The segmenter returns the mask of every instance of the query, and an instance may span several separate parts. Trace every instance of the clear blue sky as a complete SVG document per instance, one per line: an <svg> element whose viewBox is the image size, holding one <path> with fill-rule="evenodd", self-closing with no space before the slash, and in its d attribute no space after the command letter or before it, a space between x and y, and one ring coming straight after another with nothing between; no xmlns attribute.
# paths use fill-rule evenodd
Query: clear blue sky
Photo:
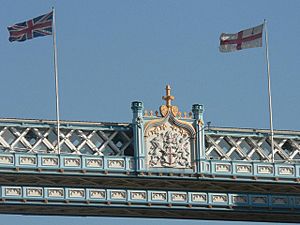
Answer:
<svg viewBox="0 0 300 225"><path fill-rule="evenodd" d="M97 1L72 0L67 1L13 0L0 0L0 69L1 77L0 118L23 118L55 119L55 102L52 40L51 36L31 40L21 43L9 43L7 26L49 12L52 6L56 7L58 59L61 102L61 118L67 120L122 122L131 122L130 103L135 100L143 101L146 109L156 111L161 104L165 85L169 82L176 98L174 104L178 105L181 111L189 111L194 103L205 104L205 121L211 121L214 126L269 128L268 115L267 79L264 48L251 49L228 54L218 52L219 36L222 32L234 33L243 29L258 25L266 18L268 22L274 116L274 128L299 130L300 94L299 63L300 41L300 1L284 0L273 1L261 0L246 1L234 0L189 1L163 0L144 1L115 0ZM87 218L0 216L2 222L13 224L112 224L157 224L163 220ZM207 222L166 220L163 224L206 224ZM210 222L207 224L221 224L221 222Z"/></svg>

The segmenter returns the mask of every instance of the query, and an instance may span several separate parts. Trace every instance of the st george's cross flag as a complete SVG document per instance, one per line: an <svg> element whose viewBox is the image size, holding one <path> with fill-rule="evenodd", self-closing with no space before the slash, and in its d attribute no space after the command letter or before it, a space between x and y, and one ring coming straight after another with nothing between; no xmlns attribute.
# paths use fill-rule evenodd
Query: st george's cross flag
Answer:
<svg viewBox="0 0 300 225"><path fill-rule="evenodd" d="M26 40L49 35L52 35L53 12L54 11L49 12L51 13L45 14L40 16L24 22L18 23L14 25L8 27L9 35L10 33L9 40L10 42L17 41L21 42Z"/></svg>
<svg viewBox="0 0 300 225"><path fill-rule="evenodd" d="M220 44L219 48L220 52L229 52L236 51L249 48L262 47L262 42L263 24L260 25L255 27L240 31L240 32L234 34L230 34L222 33L220 37Z"/></svg>

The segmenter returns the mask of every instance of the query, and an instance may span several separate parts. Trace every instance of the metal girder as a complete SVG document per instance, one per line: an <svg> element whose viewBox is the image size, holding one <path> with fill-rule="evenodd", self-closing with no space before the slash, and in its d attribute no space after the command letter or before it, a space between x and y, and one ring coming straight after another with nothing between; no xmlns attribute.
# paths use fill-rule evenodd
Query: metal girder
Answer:
<svg viewBox="0 0 300 225"><path fill-rule="evenodd" d="M91 207L63 206L54 206L28 205L24 204L20 205L9 204L0 204L0 213L2 213L32 215L49 215L92 216L108 216L121 217L164 218L191 219L221 220L238 221L248 221L281 222L290 222L299 223L300 219L299 211L290 211L290 214L278 211L270 212L266 209L259 212L246 208L243 210L239 210L231 209L222 211L217 209L188 210L174 209L159 209L149 210L150 206L143 208L127 207L129 208L113 207Z"/></svg>

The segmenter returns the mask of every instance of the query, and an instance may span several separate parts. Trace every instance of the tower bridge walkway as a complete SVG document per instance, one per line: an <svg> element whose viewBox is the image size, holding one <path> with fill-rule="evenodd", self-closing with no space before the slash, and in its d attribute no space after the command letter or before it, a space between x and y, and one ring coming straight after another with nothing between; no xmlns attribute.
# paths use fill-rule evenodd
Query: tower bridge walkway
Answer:
<svg viewBox="0 0 300 225"><path fill-rule="evenodd" d="M143 102L132 102L131 108L133 113L132 123L121 123L60 121L60 142L58 143L56 121L24 119L0 119L0 213L61 215L154 217L202 219L296 222L300 222L300 131L278 130L274 132L273 150L268 129L228 128L205 126L202 105L194 104L191 113L180 113L178 107L171 105L173 98L167 85L165 99L167 104L161 106L159 112L145 112Z"/></svg>

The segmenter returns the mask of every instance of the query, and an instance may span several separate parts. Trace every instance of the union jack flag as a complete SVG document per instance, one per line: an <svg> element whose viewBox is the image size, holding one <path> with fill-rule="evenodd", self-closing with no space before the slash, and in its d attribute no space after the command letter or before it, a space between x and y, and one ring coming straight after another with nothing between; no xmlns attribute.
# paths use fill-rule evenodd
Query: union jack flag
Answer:
<svg viewBox="0 0 300 225"><path fill-rule="evenodd" d="M14 25L8 27L8 30L10 34L9 40L10 42L17 41L21 42L30 39L43 36L52 35L53 10L50 13L43 15L40 16L24 22L18 23Z"/></svg>

